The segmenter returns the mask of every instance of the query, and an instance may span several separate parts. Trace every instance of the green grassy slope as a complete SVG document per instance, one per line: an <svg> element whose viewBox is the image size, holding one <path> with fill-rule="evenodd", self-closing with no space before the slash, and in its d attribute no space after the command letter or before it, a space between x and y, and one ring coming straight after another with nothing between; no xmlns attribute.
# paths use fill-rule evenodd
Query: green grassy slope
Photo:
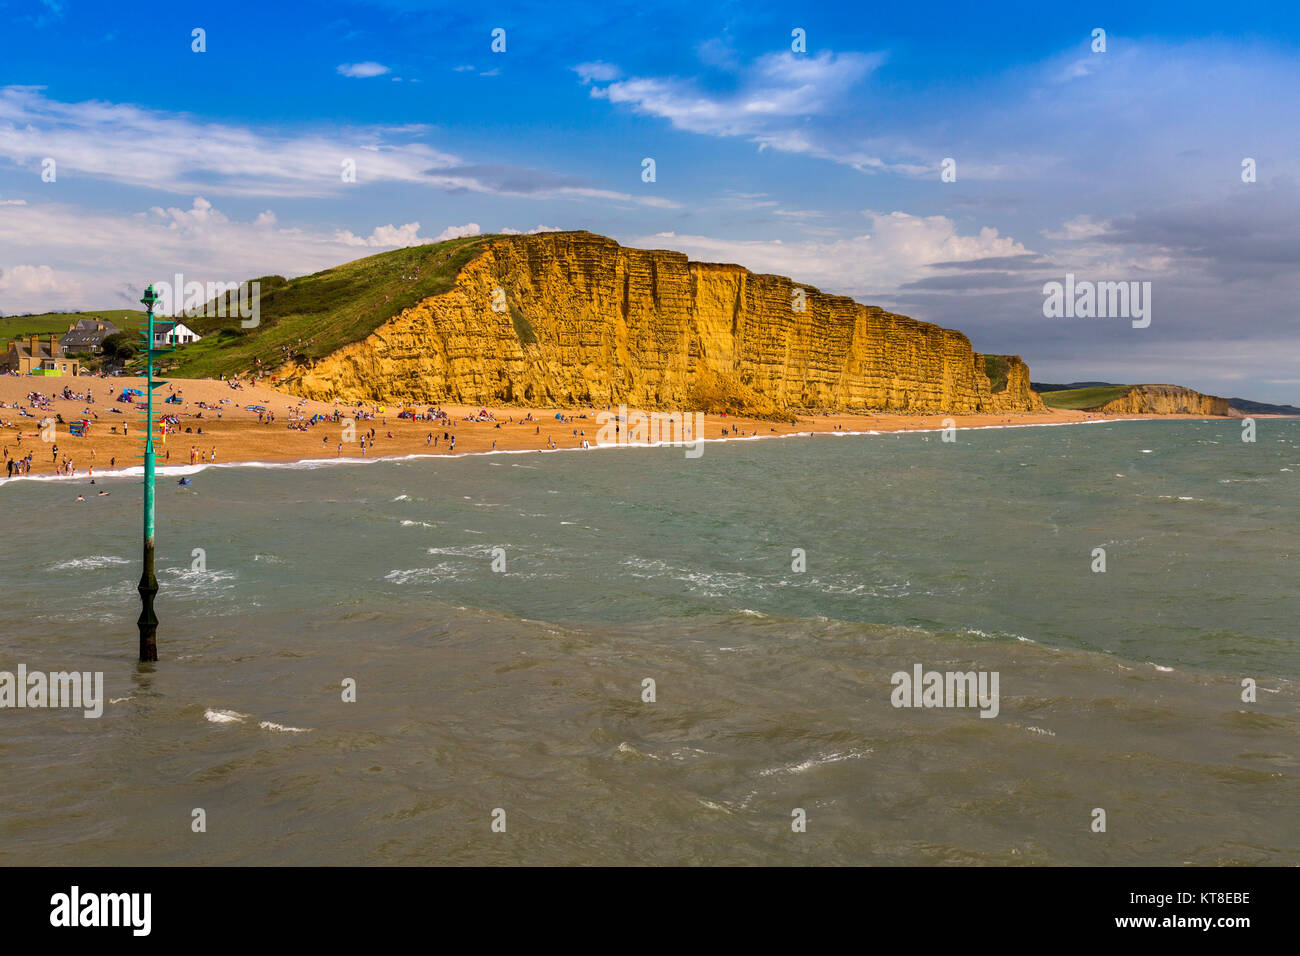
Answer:
<svg viewBox="0 0 1300 956"><path fill-rule="evenodd" d="M371 256L290 281L278 276L261 277L260 326L243 330L240 315L184 318L185 323L205 337L201 341L175 351L168 373L180 377L208 377L251 371L257 358L270 370L295 356L307 359L321 358L349 344L360 341L393 316L425 299L451 289L459 271L483 242L497 237L486 235L406 248Z"/></svg>
<svg viewBox="0 0 1300 956"><path fill-rule="evenodd" d="M1095 408L1127 394L1135 386L1129 385L1113 385L1106 386L1044 392L1040 394L1047 407L1078 410Z"/></svg>
<svg viewBox="0 0 1300 956"><path fill-rule="evenodd" d="M48 313L36 315L0 317L0 349L10 339L32 334L66 333L69 326L82 319L102 319L112 322L119 330L136 329L144 313L125 309L67 313Z"/></svg>
<svg viewBox="0 0 1300 956"><path fill-rule="evenodd" d="M1005 390L1007 386L1009 363L1007 356L993 354L984 354L985 375L990 379L991 393L998 393Z"/></svg>

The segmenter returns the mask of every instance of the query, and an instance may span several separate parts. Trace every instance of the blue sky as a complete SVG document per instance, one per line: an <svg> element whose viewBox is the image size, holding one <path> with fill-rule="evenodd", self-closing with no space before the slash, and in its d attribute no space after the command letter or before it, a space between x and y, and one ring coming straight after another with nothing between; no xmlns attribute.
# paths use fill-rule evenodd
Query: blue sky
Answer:
<svg viewBox="0 0 1300 956"><path fill-rule="evenodd" d="M978 350L1022 353L1038 380L1172 381L1220 394L1300 403L1296 295L1300 291L1299 14L1293 5L1123 4L880 5L506 4L320 3L289 10L269 4L4 3L0 16L0 312L123 306L144 282L177 272L223 282L269 273L297 275L396 246L454 235L545 228L586 228L634 246L662 247L784 275L968 333ZM1120 319L1044 319L1042 285L1070 272L1084 279L1152 282L1153 322L1141 330ZM341 182L342 160L356 161L356 183ZM1256 160L1256 182L1242 183L1243 158ZM206 52L192 52L192 29L205 30ZM943 159L955 160L956 182L940 180ZM491 51L493 29L505 29L505 53ZM791 50L793 28L806 31L806 51ZM642 181L643 158L655 159L656 181ZM1106 51L1093 52L1093 29L1106 30ZM55 160L55 181L42 181L45 159Z"/></svg>

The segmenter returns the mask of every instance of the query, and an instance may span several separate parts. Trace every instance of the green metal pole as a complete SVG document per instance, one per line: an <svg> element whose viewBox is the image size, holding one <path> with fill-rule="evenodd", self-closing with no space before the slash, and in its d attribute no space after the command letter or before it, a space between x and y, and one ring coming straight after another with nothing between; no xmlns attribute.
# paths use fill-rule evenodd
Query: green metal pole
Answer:
<svg viewBox="0 0 1300 956"><path fill-rule="evenodd" d="M142 612L137 622L139 631L139 662L154 662L158 659L156 637L158 620L154 611L154 599L158 591L155 569L155 459L153 439L153 379L154 305L158 297L150 284L141 300L146 306L146 348L145 352L147 373L144 462L143 533L143 568L138 588L142 603Z"/></svg>

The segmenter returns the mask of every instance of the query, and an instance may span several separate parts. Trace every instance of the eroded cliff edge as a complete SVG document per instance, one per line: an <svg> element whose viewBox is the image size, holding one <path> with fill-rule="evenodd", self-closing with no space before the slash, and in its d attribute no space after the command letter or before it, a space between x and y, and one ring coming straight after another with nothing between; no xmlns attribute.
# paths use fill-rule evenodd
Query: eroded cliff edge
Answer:
<svg viewBox="0 0 1300 956"><path fill-rule="evenodd" d="M1226 416L1230 415L1228 399L1204 394L1181 386L1159 384L1134 386L1128 393L1094 409L1105 414L1148 415L1187 414L1213 416Z"/></svg>
<svg viewBox="0 0 1300 956"><path fill-rule="evenodd" d="M282 369L286 388L316 400L563 406L624 403L647 408L696 408L721 402L757 415L806 410L969 412L1043 410L1042 401L1030 390L1028 369L1017 356L997 357L995 382L986 373L986 361L963 334L822 292L782 276L752 273L737 265L690 262L683 253L630 249L591 233L570 232L494 238L462 269L452 289L403 311L363 339L314 363Z"/></svg>

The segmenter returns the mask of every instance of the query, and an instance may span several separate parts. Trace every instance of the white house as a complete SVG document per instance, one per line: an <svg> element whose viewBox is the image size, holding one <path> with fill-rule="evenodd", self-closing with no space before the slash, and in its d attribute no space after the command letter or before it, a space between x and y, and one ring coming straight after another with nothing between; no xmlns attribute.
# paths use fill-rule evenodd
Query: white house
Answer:
<svg viewBox="0 0 1300 956"><path fill-rule="evenodd" d="M184 345L199 341L202 337L182 322L170 320L155 320L154 327L154 339L152 347L159 348Z"/></svg>

